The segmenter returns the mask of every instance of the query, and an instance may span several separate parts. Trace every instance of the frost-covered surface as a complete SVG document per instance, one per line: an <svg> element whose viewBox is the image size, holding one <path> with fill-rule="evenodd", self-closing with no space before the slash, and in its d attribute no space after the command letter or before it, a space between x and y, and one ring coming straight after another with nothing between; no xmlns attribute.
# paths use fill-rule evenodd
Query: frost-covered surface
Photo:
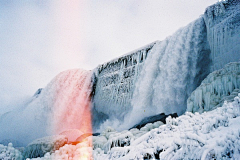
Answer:
<svg viewBox="0 0 240 160"><path fill-rule="evenodd" d="M45 137L38 139L35 140L29 144L27 146L24 151L23 156L25 159L28 158L33 158L42 157L48 152L52 153L53 152L57 150L66 144L68 140L66 136L62 135L54 135L56 136L51 136Z"/></svg>
<svg viewBox="0 0 240 160"><path fill-rule="evenodd" d="M22 160L22 156L21 152L13 147L12 143L9 143L8 146L3 146L5 145L0 144L0 159L3 160Z"/></svg>
<svg viewBox="0 0 240 160"><path fill-rule="evenodd" d="M131 101L134 88L135 81L137 80L142 67L149 53L152 48L157 42L154 42L150 44L137 50L118 58L104 64L100 65L95 69L94 74L94 82L95 86L93 88L93 95L94 109L99 113L103 113L111 117L118 117L120 120L128 112L131 107ZM96 121L100 121L97 118Z"/></svg>
<svg viewBox="0 0 240 160"><path fill-rule="evenodd" d="M89 137L83 142L76 145L67 144L62 147L58 150L55 150L57 151L51 153L49 152L44 155L44 157L32 158L34 160L86 160L93 160L92 151L92 141L91 137ZM28 158L27 160L29 160Z"/></svg>
<svg viewBox="0 0 240 160"><path fill-rule="evenodd" d="M115 159L149 159L153 158L166 160L171 159L201 159L205 160L216 159L240 159L240 153L240 94L234 98L234 102L225 102L222 107L217 108L211 111L200 114L197 112L195 113L187 112L182 116L175 118L168 117L166 121L166 125L162 125L158 126L157 123L152 129L144 131L144 130L133 129L129 131L116 132L113 128L109 127L98 136L96 137L88 137L83 142L76 145L69 145L67 144L56 151L52 153L46 153L44 157L36 159L73 159L86 158L98 160ZM155 124L148 124L148 127ZM94 147L90 147L92 142Z"/></svg>
<svg viewBox="0 0 240 160"><path fill-rule="evenodd" d="M204 17L206 23L207 29L207 37L210 45L211 51L211 55L212 63L211 71L218 70L216 69L221 69L224 65L230 62L234 62L239 60L240 58L240 44L239 46L240 40L240 5L239 0L225 0L208 7L205 12Z"/></svg>
<svg viewBox="0 0 240 160"><path fill-rule="evenodd" d="M238 0L225 0L217 3L207 8L204 14L198 19L175 33L161 42L157 41L147 53L147 57L144 63L139 63L139 57L145 56L141 52L137 52L128 56L124 56L99 66L95 71L94 103L95 119L99 124L96 124L97 128L100 125L100 130L109 125L116 127L120 125L119 129L125 129L139 122L142 118L161 113L167 114L177 112L180 116L186 109L187 103L187 99L191 93L211 71L222 68L226 64L230 62L237 62L240 58L240 8L240 4ZM133 115L139 115L136 117Z"/></svg>
<svg viewBox="0 0 240 160"><path fill-rule="evenodd" d="M93 100L94 104L94 109L101 114L93 116L99 121L101 120L105 122L100 125L100 130L110 125L121 130L129 128L140 122L143 118L161 113L167 113L165 114L175 113L182 114L186 109L186 101L191 92L200 84L201 80L208 75L210 66L206 65L211 62L209 58L210 51L207 42L207 36L205 23L203 18L201 17L185 27L180 29L175 33L162 42L157 42L148 52L146 60L141 64L141 56L145 57L145 54L134 54L122 59L121 63L114 62L107 65L103 65L103 69L98 67L99 73L95 76L96 87ZM146 53L144 49L142 53Z"/></svg>
<svg viewBox="0 0 240 160"><path fill-rule="evenodd" d="M72 69L59 73L41 92L38 96L34 96L30 102L23 107L19 109L2 116L0 119L0 141L4 139L10 139L17 140L24 144L25 146L32 141L38 138L44 137L50 135L54 135L70 129L83 129L80 131L84 132L91 133L91 123L90 106L91 80L92 72L79 69Z"/></svg>
<svg viewBox="0 0 240 160"><path fill-rule="evenodd" d="M207 65L205 65L209 60L209 49L206 40L206 30L204 21L202 17L200 18L181 29L165 40L156 44L150 52L148 57L146 60L135 88L132 100L132 104L133 108L130 114L125 119L126 125L132 125L130 127L139 122L145 117L162 113L168 114L173 113L180 115L186 110L186 101L191 92L200 84L199 81L208 74L209 70Z"/></svg>
<svg viewBox="0 0 240 160"><path fill-rule="evenodd" d="M141 159L145 158L176 159L229 159L239 159L240 157L240 107L240 94L234 98L234 102L225 102L223 106L212 111L201 113L203 114L187 112L183 115L177 118L168 117L166 125L162 125L158 128L153 129L140 137L134 139L129 146L121 147L113 147L106 153L100 148L94 150L94 159Z"/></svg>
<svg viewBox="0 0 240 160"><path fill-rule="evenodd" d="M222 105L225 100L229 101L233 101L233 98L238 95L239 92L240 94L240 62L234 62L227 64L224 68L213 72L206 77L202 82L200 86L193 92L191 94L187 101L187 111L192 112L200 112L212 110L214 108Z"/></svg>

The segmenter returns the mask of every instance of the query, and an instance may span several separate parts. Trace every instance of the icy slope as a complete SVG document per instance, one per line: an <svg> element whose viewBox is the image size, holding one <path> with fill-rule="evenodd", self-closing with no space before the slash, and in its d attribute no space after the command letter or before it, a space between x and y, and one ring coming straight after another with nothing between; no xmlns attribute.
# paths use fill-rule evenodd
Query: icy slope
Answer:
<svg viewBox="0 0 240 160"><path fill-rule="evenodd" d="M239 92L240 94L240 62L236 62L234 63L230 63L226 65L223 69L215 71L210 74L204 79L199 87L193 92L191 94L187 101L187 111L192 112L200 112L212 110L215 107L220 103L221 106L224 101L225 100L229 100L229 101L235 97Z"/></svg>
<svg viewBox="0 0 240 160"><path fill-rule="evenodd" d="M210 45L211 51L211 56L212 62L213 64L211 68L211 72L215 70L220 69L226 64L230 62L235 62L239 60L240 58L240 5L239 0L228 0L220 2L208 7L205 12L204 17L207 28L207 35L208 41Z"/></svg>
<svg viewBox="0 0 240 160"><path fill-rule="evenodd" d="M92 72L79 69L74 69L72 70L64 71L57 75L41 92L38 96L34 96L32 100L25 106L18 110L9 113L5 115L0 118L0 124L1 128L0 133L0 141L3 139L11 139L21 141L25 145L34 140L35 139L49 135L58 134L69 129L78 129L84 132L91 133L91 123L90 106L91 80Z"/></svg>

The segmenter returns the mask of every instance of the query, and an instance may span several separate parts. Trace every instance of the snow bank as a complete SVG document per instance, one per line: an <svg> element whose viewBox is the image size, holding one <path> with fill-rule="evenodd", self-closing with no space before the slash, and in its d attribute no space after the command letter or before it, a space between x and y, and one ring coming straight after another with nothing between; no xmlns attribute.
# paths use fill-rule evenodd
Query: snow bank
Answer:
<svg viewBox="0 0 240 160"><path fill-rule="evenodd" d="M8 146L5 146L0 144L0 159L3 160L22 160L22 155L20 151L14 148L13 147L12 143L9 143Z"/></svg>
<svg viewBox="0 0 240 160"><path fill-rule="evenodd" d="M175 159L200 159L204 160L217 159L239 159L240 155L240 94L234 98L234 102L229 102L225 101L222 107L217 108L211 111L200 114L198 112L194 113L188 112L181 116L176 118L168 117L166 120L166 125L155 124L156 128L152 129L149 131L142 131L135 128L128 131L118 132L109 127L100 135L96 137L92 136L88 137L82 142L75 145L71 145L67 144L55 151L45 153L44 157L33 159L37 160L62 159L70 159L74 160L83 159L93 159L97 160L116 159L162 159L166 160ZM96 144L92 147L92 142ZM6 150L2 153L6 154Z"/></svg>
<svg viewBox="0 0 240 160"><path fill-rule="evenodd" d="M148 159L152 158L161 159L208 159L238 159L240 156L240 123L239 125L240 117L240 93L238 96L234 98L234 102L225 102L221 108L218 108L212 111L201 113L203 114L187 112L183 115L177 118L168 117L166 121L167 125L162 125L158 128L153 129L140 137L133 140L129 146L121 147L112 147L106 154L99 148L94 151L94 159L142 159L146 158Z"/></svg>
<svg viewBox="0 0 240 160"><path fill-rule="evenodd" d="M55 136L51 136L45 137L38 139L35 140L29 144L27 146L24 151L23 156L25 158L33 158L42 157L48 152L53 152L57 150L61 147L65 145L67 142L68 141L66 136L62 135L57 135Z"/></svg>
<svg viewBox="0 0 240 160"><path fill-rule="evenodd" d="M92 149L91 138L88 138L87 140L81 143L79 143L76 145L67 144L60 148L54 152L49 152L44 155L44 157L38 158L31 158L34 160L77 160L81 159L85 160L93 160L92 153ZM26 159L29 160L31 159Z"/></svg>
<svg viewBox="0 0 240 160"><path fill-rule="evenodd" d="M233 62L235 63L230 63L226 65L223 69L215 71L210 74L204 79L199 87L193 92L191 94L187 101L187 111L190 112L200 112L212 110L214 108L222 105L225 100L229 101L233 101L233 98L238 95L239 92L240 94L240 62Z"/></svg>

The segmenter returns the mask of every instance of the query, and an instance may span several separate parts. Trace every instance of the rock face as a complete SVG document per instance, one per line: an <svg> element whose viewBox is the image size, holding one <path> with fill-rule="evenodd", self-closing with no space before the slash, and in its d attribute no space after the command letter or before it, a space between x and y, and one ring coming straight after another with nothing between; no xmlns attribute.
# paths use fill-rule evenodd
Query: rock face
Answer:
<svg viewBox="0 0 240 160"><path fill-rule="evenodd" d="M208 111L213 109L218 106L222 106L222 105L225 100L227 101L231 101L236 96L240 93L240 62L236 62L234 63L230 63L226 65L223 69L215 71L210 74L203 80L201 84L191 95L188 99L187 102L187 111L192 112L199 112Z"/></svg>
<svg viewBox="0 0 240 160"><path fill-rule="evenodd" d="M223 1L215 4L207 8L204 14L204 19L206 24L207 30L207 36L208 40L211 50L211 59L212 61L211 72L220 69L224 67L224 65L230 62L234 62L240 59L240 44L239 46L240 38L240 5L239 0L226 0L228 1Z"/></svg>
<svg viewBox="0 0 240 160"><path fill-rule="evenodd" d="M129 123L132 121L132 126L140 122L145 117L152 116L161 113L171 114L176 113L180 115L185 112L187 104L187 99L194 90L200 85L202 81L210 73L221 68L226 64L230 62L237 62L240 58L240 9L240 4L238 0L229 0L227 1L219 2L207 8L205 12L199 19L180 29L171 36L160 42L158 41L147 46L134 53L119 58L102 65L96 68L94 73L94 83L93 106L95 122L99 122L98 126L107 119L111 120L118 119L120 124ZM133 117L134 121L126 117ZM132 127L128 125L125 129Z"/></svg>
<svg viewBox="0 0 240 160"><path fill-rule="evenodd" d="M160 114L144 118L141 122L135 125L131 128L129 130L133 129L134 128L140 129L145 126L145 125L149 123L153 123L159 121L164 122L162 123L166 124L166 119L169 115L170 116L173 118L179 117L178 116L176 113L168 115L166 115L163 113Z"/></svg>
<svg viewBox="0 0 240 160"><path fill-rule="evenodd" d="M45 137L38 139L35 140L29 144L27 146L24 151L24 155L23 153L24 158L33 158L42 157L48 152L53 152L66 144L68 140L66 136L62 135L58 135L56 136L51 136Z"/></svg>
<svg viewBox="0 0 240 160"><path fill-rule="evenodd" d="M153 46L157 43L155 42L152 43L126 55L106 63L99 66L95 69L94 76L93 97L94 107L98 112L103 113L107 115L111 115L110 114L119 118L122 118L131 107L131 101L136 82L138 78L144 63Z"/></svg>

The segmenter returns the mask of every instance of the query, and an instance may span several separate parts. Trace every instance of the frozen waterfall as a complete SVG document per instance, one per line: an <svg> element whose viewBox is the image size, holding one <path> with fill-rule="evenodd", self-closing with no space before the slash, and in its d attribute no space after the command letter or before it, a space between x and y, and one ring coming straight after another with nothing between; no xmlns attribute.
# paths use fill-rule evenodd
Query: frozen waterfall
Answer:
<svg viewBox="0 0 240 160"><path fill-rule="evenodd" d="M187 26L178 30L175 34L160 42L156 42L149 52L147 57L142 66L137 78L133 79L129 79L133 81L134 89L128 91L132 93L132 98L127 96L126 101L130 101L131 105L126 108L122 106L117 107L113 105L115 112L121 112L118 114L123 114L124 120L120 119L120 120L110 113L109 112L109 107L101 108L101 112L105 113L111 121L105 121L103 125L116 125L115 127L123 129L129 128L138 123L141 119L145 117L162 113L168 114L177 112L178 114L182 114L186 109L186 101L191 92L198 86L203 78L206 77L209 72L209 67L205 64L210 64L210 50L207 41L207 34L204 19L201 17ZM117 96L112 91L107 98L112 99ZM100 95L96 95L97 98ZM96 108L98 110L97 105Z"/></svg>
<svg viewBox="0 0 240 160"><path fill-rule="evenodd" d="M192 91L199 85L199 81L201 81L201 77L205 77L209 73L209 69L203 66L202 61L209 61L210 50L206 41L206 30L203 18L199 18L198 20L179 30L173 35L165 40L155 45L148 57L141 72L140 77L136 84L135 90L133 95L132 104L133 108L129 118L131 123L135 124L144 117L162 113L168 114L173 113L182 114L186 109L186 100Z"/></svg>

